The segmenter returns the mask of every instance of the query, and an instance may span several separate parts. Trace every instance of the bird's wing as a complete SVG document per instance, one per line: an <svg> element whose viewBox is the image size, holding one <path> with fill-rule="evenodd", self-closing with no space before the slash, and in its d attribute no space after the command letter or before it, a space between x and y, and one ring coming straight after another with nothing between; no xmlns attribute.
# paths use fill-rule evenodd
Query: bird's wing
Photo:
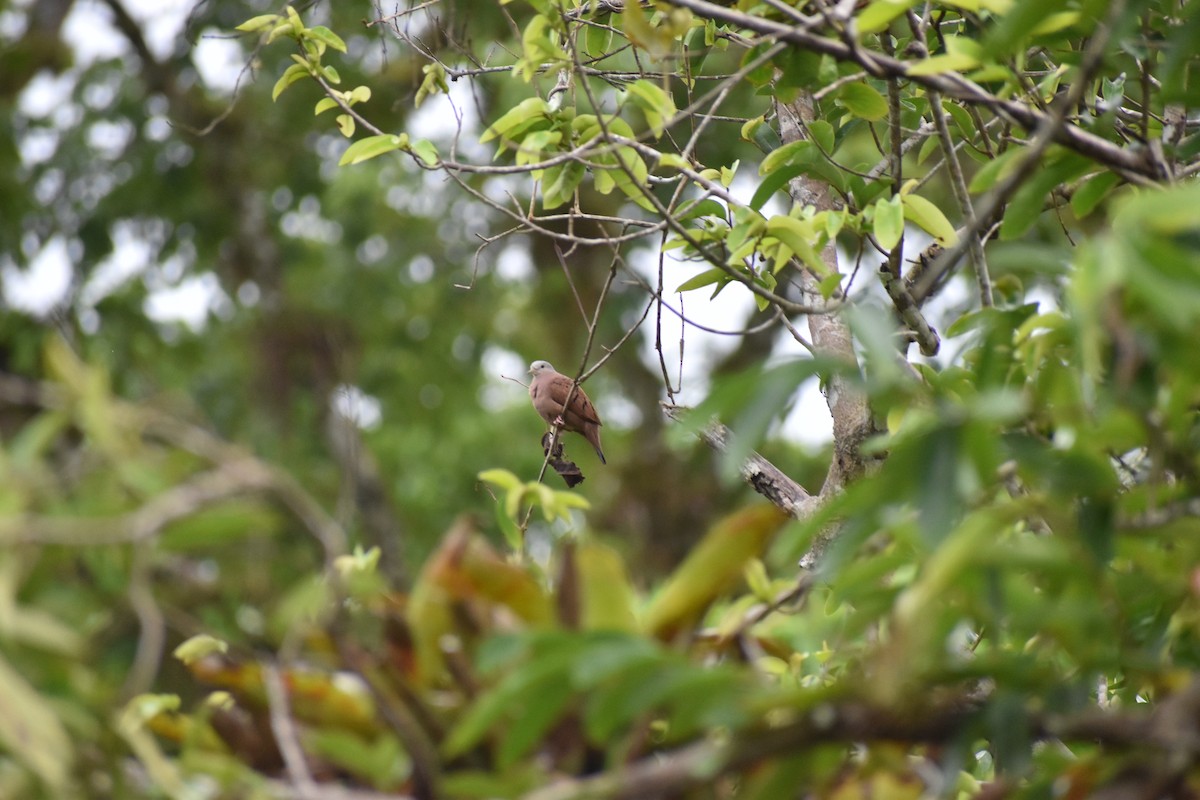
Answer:
<svg viewBox="0 0 1200 800"><path fill-rule="evenodd" d="M594 407L582 388L578 388L572 400L571 408L567 411L568 415L576 417L583 422L602 426ZM573 381L565 375L559 374L554 376L548 383L548 389L549 395L558 407L563 407L571 388Z"/></svg>

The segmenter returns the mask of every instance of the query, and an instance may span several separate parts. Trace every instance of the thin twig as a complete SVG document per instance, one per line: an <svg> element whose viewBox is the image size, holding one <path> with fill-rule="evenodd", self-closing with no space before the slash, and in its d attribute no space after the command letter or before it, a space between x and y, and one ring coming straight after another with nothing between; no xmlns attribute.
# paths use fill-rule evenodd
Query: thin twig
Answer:
<svg viewBox="0 0 1200 800"><path fill-rule="evenodd" d="M267 701L271 729L283 759L290 782L303 800L321 800L320 793L310 771L292 719L287 694L278 669L272 664L264 663L260 668Z"/></svg>

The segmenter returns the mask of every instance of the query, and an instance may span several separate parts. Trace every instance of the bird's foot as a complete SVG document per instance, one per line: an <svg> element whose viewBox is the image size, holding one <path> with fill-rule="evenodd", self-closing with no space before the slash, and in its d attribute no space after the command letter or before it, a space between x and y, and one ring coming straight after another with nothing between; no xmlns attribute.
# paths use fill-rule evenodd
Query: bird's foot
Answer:
<svg viewBox="0 0 1200 800"><path fill-rule="evenodd" d="M565 426L565 422L562 416L558 415L551 424L560 428Z"/></svg>

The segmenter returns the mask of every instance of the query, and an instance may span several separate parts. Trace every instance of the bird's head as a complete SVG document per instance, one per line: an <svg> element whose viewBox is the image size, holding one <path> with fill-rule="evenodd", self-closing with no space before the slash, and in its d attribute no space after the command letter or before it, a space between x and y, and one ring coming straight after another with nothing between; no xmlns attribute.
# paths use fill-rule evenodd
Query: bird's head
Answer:
<svg viewBox="0 0 1200 800"><path fill-rule="evenodd" d="M553 366L548 362L544 360L536 360L530 364L529 372L531 375L536 376L542 372L547 371L554 371Z"/></svg>

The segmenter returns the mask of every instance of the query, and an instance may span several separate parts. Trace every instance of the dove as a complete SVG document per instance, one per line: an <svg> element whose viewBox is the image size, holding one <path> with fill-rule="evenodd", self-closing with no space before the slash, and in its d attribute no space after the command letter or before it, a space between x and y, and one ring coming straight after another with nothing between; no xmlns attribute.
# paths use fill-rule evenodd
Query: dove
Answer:
<svg viewBox="0 0 1200 800"><path fill-rule="evenodd" d="M552 425L560 425L564 431L579 433L591 444L602 463L607 464L600 442L600 428L602 424L593 405L581 387L575 389L569 408L564 409L564 403L573 385L572 379L556 371L548 361L538 360L532 363L529 370L532 378L529 388L530 398L535 409L546 422Z"/></svg>

